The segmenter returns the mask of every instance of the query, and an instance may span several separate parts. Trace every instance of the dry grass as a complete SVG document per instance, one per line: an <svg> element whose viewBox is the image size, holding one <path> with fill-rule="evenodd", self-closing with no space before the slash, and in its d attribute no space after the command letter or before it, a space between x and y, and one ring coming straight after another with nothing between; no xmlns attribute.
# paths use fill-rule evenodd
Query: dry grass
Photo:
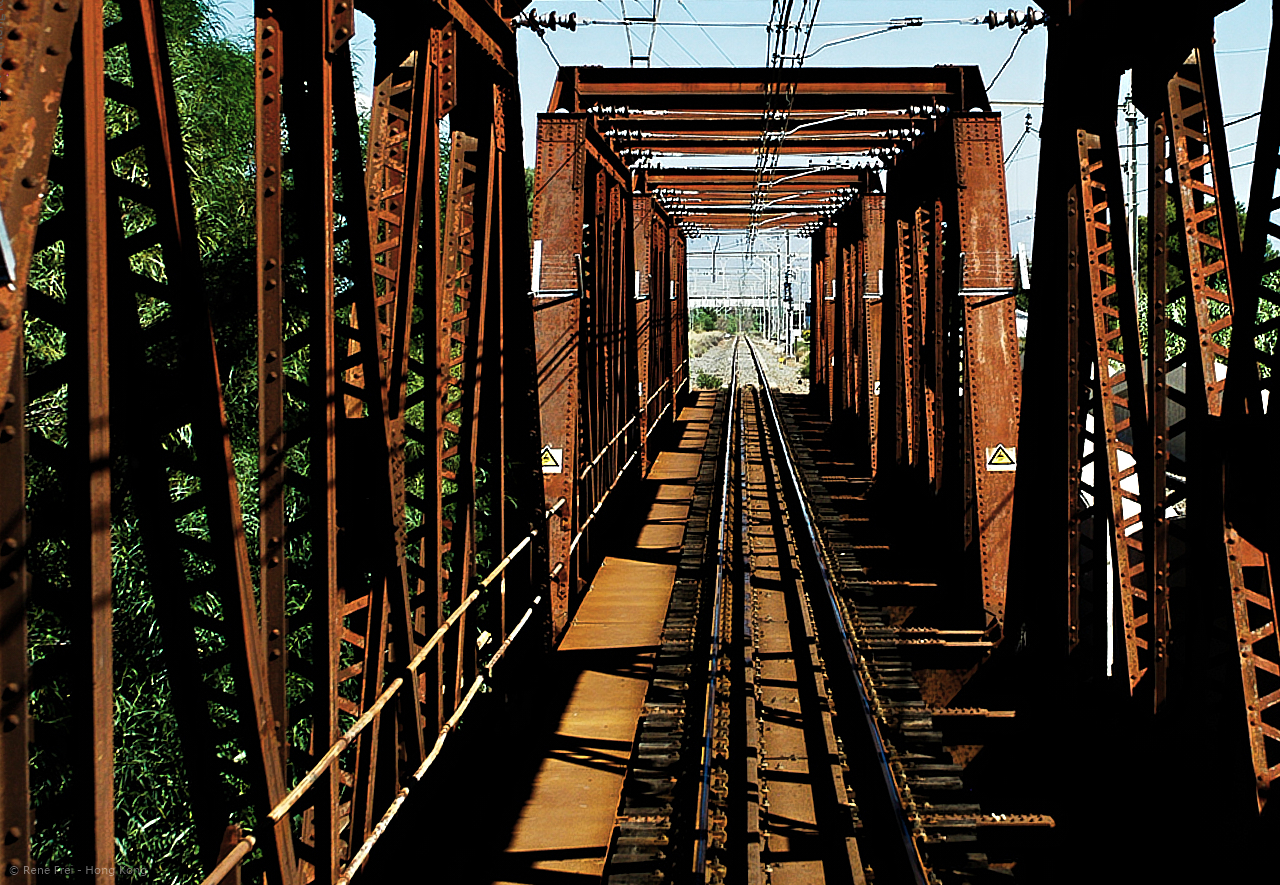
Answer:
<svg viewBox="0 0 1280 885"><path fill-rule="evenodd" d="M691 358L699 357L724 338L724 332L718 330L705 332L695 331L689 333L689 354Z"/></svg>

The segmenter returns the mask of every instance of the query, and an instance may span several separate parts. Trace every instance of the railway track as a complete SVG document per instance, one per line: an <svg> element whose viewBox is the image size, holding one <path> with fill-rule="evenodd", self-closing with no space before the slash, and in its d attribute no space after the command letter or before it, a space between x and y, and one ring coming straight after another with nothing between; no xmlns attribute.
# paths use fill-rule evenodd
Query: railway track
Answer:
<svg viewBox="0 0 1280 885"><path fill-rule="evenodd" d="M864 581L857 551L879 549L847 535L847 526L820 526L802 467L798 467L759 361L748 340L739 340L730 384L715 585L694 867L695 881L738 883L960 883L1008 880L1009 864L991 864L979 845L979 830L1001 817L983 814L965 786L961 769L946 752L934 717L947 714L927 708L903 649L921 638L893 626L880 589Z"/></svg>

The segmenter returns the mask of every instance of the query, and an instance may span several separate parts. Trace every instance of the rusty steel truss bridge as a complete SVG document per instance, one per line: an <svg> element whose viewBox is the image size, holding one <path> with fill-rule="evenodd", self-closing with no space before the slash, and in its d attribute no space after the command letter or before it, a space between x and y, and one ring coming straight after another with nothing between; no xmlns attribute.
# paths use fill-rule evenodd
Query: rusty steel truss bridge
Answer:
<svg viewBox="0 0 1280 885"><path fill-rule="evenodd" d="M832 698L851 698L884 781L865 785L858 739L840 733L837 806L866 857L880 826L908 848L839 874L852 882L1079 881L1195 874L1212 881L1271 881L1280 855L1274 782L1280 774L1280 653L1274 554L1280 555L1274 395L1280 322L1280 46L1273 33L1245 226L1236 214L1213 49L1213 20L1227 0L1148 17L1141 3L1042 0L1049 32L1028 334L1018 339L1001 128L976 67L561 68L539 128L528 219L520 102L515 27L536 23L519 1L256 0L254 23L254 251L243 291L227 293L205 269L161 0L3 0L0 79L0 819L5 882L49 882L32 779L57 745L71 808L59 839L87 881L108 882L120 865L120 742L129 728L120 694L121 588L143 588L177 732L180 784L204 883L393 881L413 839L384 837L423 803L447 810L457 797L432 779L468 752L503 705L533 702L645 478L653 476L691 402L710 420L670 597L663 644L625 777L653 801L612 797L608 882L764 881L735 864L734 772L717 775L716 715L746 677L714 655L733 647L729 573L738 541L715 541L734 519L760 518L784 492L746 494L736 517L730 480L791 475L788 533L807 521L839 638L810 664L819 675L849 657ZM695 391L690 375L687 242L713 231L788 232L810 240L810 394L788 400ZM1129 69L1150 134L1146 254L1131 255L1114 114L1121 75ZM374 104L362 124L349 49L359 7L377 26ZM928 806L925 795L960 785L982 803ZM778 430L731 457L730 442L767 418ZM783 533L760 563L811 543ZM249 327L219 320L229 300L244 305ZM979 832L987 854L945 854ZM66 702L64 715L46 715L51 683ZM901 750L922 735L946 755ZM926 572L877 565L886 552ZM809 153L835 158L817 167L788 162ZM28 642L35 622L54 650Z"/></svg>

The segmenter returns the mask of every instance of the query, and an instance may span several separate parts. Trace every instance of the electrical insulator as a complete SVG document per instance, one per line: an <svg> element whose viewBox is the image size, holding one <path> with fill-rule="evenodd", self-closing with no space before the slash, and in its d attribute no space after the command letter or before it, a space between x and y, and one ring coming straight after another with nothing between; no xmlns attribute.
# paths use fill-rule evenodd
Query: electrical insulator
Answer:
<svg viewBox="0 0 1280 885"><path fill-rule="evenodd" d="M993 10L989 11L986 17L980 20L993 30L1003 24L1011 29L1018 27L1029 30L1036 25L1045 22L1045 12L1029 5L1024 13L1009 8L1003 16Z"/></svg>
<svg viewBox="0 0 1280 885"><path fill-rule="evenodd" d="M554 11L542 16L538 15L537 10L531 8L520 17L513 20L513 25L517 27L527 27L540 36L548 30L554 31L561 27L565 28L570 31L576 31L578 22L576 12L561 17Z"/></svg>

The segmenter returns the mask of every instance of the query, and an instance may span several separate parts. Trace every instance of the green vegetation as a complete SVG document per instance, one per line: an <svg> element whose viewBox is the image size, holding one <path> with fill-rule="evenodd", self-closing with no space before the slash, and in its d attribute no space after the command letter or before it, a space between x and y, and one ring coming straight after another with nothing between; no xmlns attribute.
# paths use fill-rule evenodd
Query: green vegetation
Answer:
<svg viewBox="0 0 1280 885"><path fill-rule="evenodd" d="M204 0L164 0L165 25L194 201L200 251L219 344L231 427L256 427L256 385L254 329L253 54L218 33L213 4ZM136 510L125 486L130 467L118 456L113 468L117 499L113 516L113 586L117 863L138 870L138 876L117 875L118 882L187 882L200 879L192 810L155 608L156 602L145 562ZM56 466L58 449L67 444L68 388L64 379L33 386L27 417L33 448L28 463L28 503L32 529L29 565L35 580L28 624L35 738L32 752L33 860L40 865L85 865L71 843L71 819L83 809L85 790L71 769L72 737L83 735L83 708L69 674L83 668L72 640L68 602L84 596L74 579L76 564L63 513L76 508ZM49 297L40 314L52 318L67 301L63 242L56 242L33 257L30 286ZM39 375L67 355L67 336L56 323L30 312L26 321L28 374ZM246 514L256 513L256 440L235 439L235 461ZM149 185L142 148L134 148L112 162L112 172L121 179L142 186ZM135 253L130 268L144 278L167 283L159 245ZM155 223L154 211L143 204L121 199L125 234L135 234ZM137 111L108 98L106 110L109 140L137 124ZM133 80L124 46L108 49L105 60L108 78L127 85ZM138 300L138 313L144 329L167 321L169 304L145 295ZM63 212L64 192L55 181L50 187L43 217L49 219ZM171 489L176 500L196 490L196 479L188 476ZM190 446L180 429L165 446L174 453ZM104 13L108 24L121 18L119 6L108 2ZM203 526L193 523L185 529L197 537L207 536ZM207 601L209 614L217 610L212 595Z"/></svg>
<svg viewBox="0 0 1280 885"><path fill-rule="evenodd" d="M1168 264L1166 271L1166 290L1169 294L1167 315L1171 325L1187 328L1187 300L1183 293L1188 264L1185 245L1180 234L1175 200L1171 195L1165 206L1166 242ZM1149 256L1150 224L1148 216L1140 216L1138 226L1138 251L1137 260L1139 291L1139 322L1144 351L1149 347L1149 322L1150 260ZM1165 347L1171 353L1181 352L1188 345L1185 337L1172 329L1166 332ZM1210 322L1215 322L1227 314L1231 308L1224 300L1211 300L1208 306ZM1226 276L1220 272L1208 276L1209 287L1225 295L1227 288ZM1247 216L1245 205L1237 202L1235 207L1238 229L1243 237ZM1212 336L1219 345L1230 348L1232 328L1229 326ZM1263 319L1275 317L1277 311L1275 305L1262 300L1258 309ZM1264 284L1273 291L1280 290L1280 273L1272 272L1264 277ZM1210 247L1204 250L1205 261L1210 264L1221 259L1221 250ZM1214 238L1220 236L1216 215L1206 226L1207 233ZM1266 260L1272 261L1279 255L1269 242L1266 247ZM1274 331L1262 345L1273 350L1276 344ZM1213 202L1206 202L1204 209L1213 209Z"/></svg>
<svg viewBox="0 0 1280 885"><path fill-rule="evenodd" d="M697 386L702 389L718 389L722 386L723 382L722 378L717 375L703 371L699 371L696 378Z"/></svg>
<svg viewBox="0 0 1280 885"><path fill-rule="evenodd" d="M689 325L690 331L715 331L717 328L717 315L712 309L698 307L691 311L690 316Z"/></svg>
<svg viewBox="0 0 1280 885"><path fill-rule="evenodd" d="M725 308L715 309L699 307L690 312L690 332L722 331L732 335L739 332L739 314L737 310ZM757 330L757 318L751 313L742 315L742 326L745 333L754 334Z"/></svg>
<svg viewBox="0 0 1280 885"><path fill-rule="evenodd" d="M810 329L804 329L799 340L794 343L794 353L799 365L797 375L802 379L808 379L810 376Z"/></svg>

